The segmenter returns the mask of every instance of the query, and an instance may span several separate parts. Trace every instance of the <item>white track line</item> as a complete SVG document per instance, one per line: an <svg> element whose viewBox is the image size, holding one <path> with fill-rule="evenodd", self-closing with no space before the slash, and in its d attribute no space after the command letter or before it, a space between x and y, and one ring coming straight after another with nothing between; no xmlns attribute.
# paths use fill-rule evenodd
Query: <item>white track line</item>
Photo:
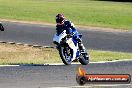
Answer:
<svg viewBox="0 0 132 88"><path fill-rule="evenodd" d="M121 62L128 61L132 61L132 59L123 59L125 60L120 60L106 61L95 62L91 62L88 64L92 64L105 63L110 63ZM57 65L55 66L64 65L63 63L46 63L42 65L38 65L39 66L44 66L47 65L45 66L49 65L50 66ZM4 67L9 66L24 66L22 65L0 65L0 67L3 67L6 66ZM82 65L78 62L74 63L71 64L73 65ZM34 65L33 66L37 66L36 64L32 64ZM25 66L27 66L28 66L26 63ZM32 65L29 64L30 67L31 65L32 67Z"/></svg>
<svg viewBox="0 0 132 88"><path fill-rule="evenodd" d="M16 66L21 66L19 65L0 65L0 67L10 67L13 66L11 67Z"/></svg>
<svg viewBox="0 0 132 88"><path fill-rule="evenodd" d="M96 62L92 62L88 63L91 64L98 63L96 64L101 63L108 63L121 62L128 61L132 61L132 59L126 59L122 60L118 60L108 61L102 61ZM53 63L51 64L47 64L50 65L65 65L62 63ZM81 63L77 62L76 63L72 63L73 65L77 64L77 65Z"/></svg>
<svg viewBox="0 0 132 88"><path fill-rule="evenodd" d="M50 63L52 64L47 64L50 65L64 65L64 63ZM72 63L72 65L81 64L79 62L77 63Z"/></svg>
<svg viewBox="0 0 132 88"><path fill-rule="evenodd" d="M132 84L97 84L93 85L95 84L89 84L91 85L85 84L89 86L73 86L69 88L87 88L91 87L89 88L94 87L111 87L124 86L132 86Z"/></svg>
<svg viewBox="0 0 132 88"><path fill-rule="evenodd" d="M131 59L128 59L118 60L106 61L93 62L89 62L92 64L93 63L108 63L119 62L128 61L132 61L132 57Z"/></svg>
<svg viewBox="0 0 132 88"><path fill-rule="evenodd" d="M95 84L91 84L87 86L75 86L63 87L47 87L50 88L85 88L98 87L112 87L123 86L131 86L132 84L106 84L108 85L104 84L105 85L101 84L96 85L98 84L93 85ZM87 84L86 83L86 85L87 85ZM129 88L130 87L128 87L128 88Z"/></svg>

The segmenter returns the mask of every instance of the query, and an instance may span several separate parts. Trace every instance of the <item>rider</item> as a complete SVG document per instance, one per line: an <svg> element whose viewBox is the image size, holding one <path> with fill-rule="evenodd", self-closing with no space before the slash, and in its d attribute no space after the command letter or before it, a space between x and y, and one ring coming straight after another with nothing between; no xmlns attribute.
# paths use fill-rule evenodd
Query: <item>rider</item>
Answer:
<svg viewBox="0 0 132 88"><path fill-rule="evenodd" d="M71 21L66 20L65 16L62 14L58 14L56 17L56 23L57 23L56 27L56 31L59 36L60 32L61 34L63 30L66 30L66 32L68 35L72 35L74 39L75 39L79 42L78 43L80 50L84 51L85 48L84 47L82 43L82 41L74 25Z"/></svg>

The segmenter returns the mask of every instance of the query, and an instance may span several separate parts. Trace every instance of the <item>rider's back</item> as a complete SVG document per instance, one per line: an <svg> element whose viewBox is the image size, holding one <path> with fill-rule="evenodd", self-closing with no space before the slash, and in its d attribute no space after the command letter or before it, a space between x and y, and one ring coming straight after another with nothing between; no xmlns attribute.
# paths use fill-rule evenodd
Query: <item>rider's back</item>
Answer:
<svg viewBox="0 0 132 88"><path fill-rule="evenodd" d="M56 29L58 36L61 32L62 33L65 29L68 35L69 34L75 31L76 30L75 27L74 27L72 22L67 20L65 20L63 25L56 25Z"/></svg>

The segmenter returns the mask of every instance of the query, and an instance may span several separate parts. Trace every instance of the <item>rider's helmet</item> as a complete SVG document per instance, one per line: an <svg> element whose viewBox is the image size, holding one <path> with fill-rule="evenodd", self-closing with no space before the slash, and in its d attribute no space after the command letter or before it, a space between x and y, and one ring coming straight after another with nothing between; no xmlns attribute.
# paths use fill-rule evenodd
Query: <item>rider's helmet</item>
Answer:
<svg viewBox="0 0 132 88"><path fill-rule="evenodd" d="M56 14L56 23L58 23L62 24L65 18L66 17L62 14L58 14L57 16Z"/></svg>

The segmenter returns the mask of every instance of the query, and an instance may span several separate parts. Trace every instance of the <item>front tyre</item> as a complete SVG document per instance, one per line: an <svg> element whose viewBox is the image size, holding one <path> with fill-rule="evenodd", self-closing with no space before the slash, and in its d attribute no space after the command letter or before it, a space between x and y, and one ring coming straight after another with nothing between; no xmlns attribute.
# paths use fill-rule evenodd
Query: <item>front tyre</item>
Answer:
<svg viewBox="0 0 132 88"><path fill-rule="evenodd" d="M59 47L59 53L63 63L66 65L70 65L72 61L72 55L73 55L72 51L68 46L67 48L63 47Z"/></svg>

